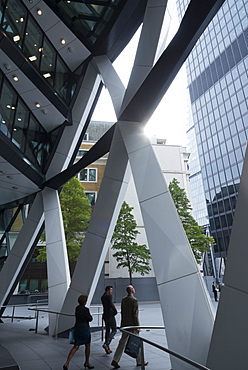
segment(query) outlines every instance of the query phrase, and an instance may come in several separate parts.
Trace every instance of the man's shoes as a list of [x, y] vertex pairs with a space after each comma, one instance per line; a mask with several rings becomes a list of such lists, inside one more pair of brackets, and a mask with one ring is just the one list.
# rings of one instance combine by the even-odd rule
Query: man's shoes
[[68, 368], [64, 363], [63, 368], [63, 370], [68, 370]]
[[105, 349], [106, 354], [108, 354], [112, 353], [112, 352], [109, 347], [105, 342], [102, 347]]
[[113, 360], [111, 363], [111, 365], [115, 368], [120, 368], [120, 366], [117, 362]]
[[[144, 364], [144, 366], [147, 366], [148, 365], [148, 361], [145, 361]], [[137, 364], [137, 366], [141, 366], [141, 364]]]

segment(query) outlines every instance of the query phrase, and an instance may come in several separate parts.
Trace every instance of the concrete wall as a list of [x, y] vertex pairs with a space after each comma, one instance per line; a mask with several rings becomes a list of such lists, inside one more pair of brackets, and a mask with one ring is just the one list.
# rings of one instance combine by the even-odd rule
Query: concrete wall
[[[140, 302], [159, 301], [159, 296], [156, 281], [156, 279], [152, 277], [141, 277], [139, 278], [133, 278], [133, 285], [136, 291], [135, 296]], [[126, 294], [126, 286], [130, 284], [129, 279], [127, 278], [121, 278], [113, 279], [105, 279], [99, 282], [91, 304], [102, 304], [100, 299], [104, 291], [106, 285], [113, 285], [113, 302], [120, 303], [122, 299]]]

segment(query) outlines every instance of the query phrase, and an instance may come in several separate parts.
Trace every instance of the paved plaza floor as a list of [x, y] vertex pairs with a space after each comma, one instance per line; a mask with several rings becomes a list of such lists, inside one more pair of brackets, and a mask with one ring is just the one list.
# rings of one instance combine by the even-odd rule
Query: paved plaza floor
[[[60, 338], [56, 339], [47, 335], [45, 329], [48, 323], [48, 317], [47, 313], [40, 312], [39, 317], [38, 333], [35, 335], [35, 319], [14, 319], [13, 323], [10, 318], [3, 319], [4, 323], [0, 325], [0, 343], [10, 354], [21, 370], [46, 370], [51, 369], [56, 370], [60, 370], [65, 362], [66, 358], [71, 346], [68, 342], [67, 338]], [[112, 354], [106, 355], [102, 345], [102, 335], [101, 330], [96, 330], [99, 324], [98, 316], [94, 314], [94, 321], [91, 323], [92, 331], [91, 355], [90, 360], [92, 365], [94, 365], [96, 370], [101, 370], [112, 369], [111, 363], [114, 351], [118, 343], [121, 333], [118, 331], [115, 338], [111, 344]], [[140, 311], [139, 313], [141, 325], [146, 326], [164, 326], [160, 305], [159, 303], [139, 304]], [[155, 348], [145, 344], [145, 358], [149, 363], [150, 369], [162, 370], [170, 370], [170, 361], [168, 355]], [[146, 338], [163, 346], [167, 346], [164, 329], [152, 329], [154, 330], [143, 329], [140, 334]], [[84, 346], [82, 345], [73, 358], [70, 364], [70, 370], [75, 370], [84, 369]], [[122, 369], [137, 369], [135, 360], [124, 353], [119, 363]], [[34, 316], [34, 313], [23, 308], [15, 308], [15, 316]], [[10, 307], [4, 314], [4, 316], [12, 314]], [[117, 315], [117, 323], [119, 326], [120, 314]], [[91, 313], [98, 312], [93, 307]], [[119, 311], [120, 306], [116, 305]]]
[[[61, 370], [68, 354], [71, 348], [67, 338], [60, 338], [56, 339], [48, 335], [44, 329], [48, 326], [48, 314], [43, 312], [39, 314], [38, 334], [35, 333], [35, 319], [14, 319], [13, 323], [10, 318], [3, 318], [4, 322], [0, 324], [0, 345], [3, 349], [8, 351], [21, 370]], [[96, 370], [101, 370], [112, 369], [111, 363], [114, 351], [118, 343], [121, 333], [118, 331], [115, 338], [111, 344], [112, 354], [107, 355], [102, 347], [102, 337], [101, 330], [96, 330], [99, 324], [99, 316], [95, 315], [91, 325], [92, 329], [92, 338], [90, 363], [94, 365]], [[164, 326], [160, 305], [158, 302], [152, 303], [139, 303], [140, 312], [139, 313], [141, 326]], [[145, 343], [144, 345], [145, 355], [145, 360], [150, 361], [146, 370], [170, 370], [171, 367], [169, 355]], [[162, 346], [167, 347], [167, 343], [164, 329], [143, 329], [140, 334], [143, 337]], [[75, 370], [84, 369], [84, 346], [81, 346], [71, 361], [69, 370]], [[138, 369], [134, 359], [123, 353], [120, 363], [121, 369], [125, 369], [129, 370]], [[24, 314], [23, 308], [15, 309], [15, 316], [34, 316], [33, 311], [26, 311]], [[3, 367], [3, 358], [0, 362], [0, 369], [9, 369], [6, 367]], [[11, 315], [11, 308], [5, 311], [4, 315]], [[117, 323], [119, 326], [120, 317], [120, 313], [117, 316]], [[91, 311], [93, 314], [96, 308], [92, 308]], [[116, 304], [118, 311], [120, 310], [120, 306]]]

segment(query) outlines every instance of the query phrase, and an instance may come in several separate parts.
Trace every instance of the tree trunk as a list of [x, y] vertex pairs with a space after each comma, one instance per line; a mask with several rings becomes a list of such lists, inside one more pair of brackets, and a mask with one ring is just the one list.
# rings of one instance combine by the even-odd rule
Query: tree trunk
[[130, 269], [129, 272], [130, 285], [132, 285], [132, 273]]

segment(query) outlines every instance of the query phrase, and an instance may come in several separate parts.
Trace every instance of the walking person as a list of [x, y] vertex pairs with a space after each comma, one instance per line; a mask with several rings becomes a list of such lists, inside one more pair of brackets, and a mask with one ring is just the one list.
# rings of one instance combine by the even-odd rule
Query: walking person
[[109, 346], [116, 333], [117, 329], [116, 328], [116, 323], [115, 316], [117, 312], [116, 308], [113, 303], [112, 300], [113, 287], [111, 286], [106, 286], [105, 291], [101, 298], [102, 303], [103, 307], [103, 319], [105, 323], [105, 341], [102, 347], [105, 349], [106, 354], [108, 354], [112, 353]]
[[217, 296], [217, 291], [216, 286], [214, 281], [212, 285], [212, 290], [214, 294], [214, 297], [215, 301], [218, 301]]
[[89, 324], [93, 319], [88, 308], [85, 306], [87, 301], [88, 295], [80, 295], [78, 299], [79, 305], [76, 307], [75, 314], [76, 321], [74, 327], [74, 346], [70, 351], [67, 358], [66, 362], [63, 366], [63, 370], [68, 370], [69, 364], [72, 358], [81, 345], [85, 344], [85, 360], [84, 367], [89, 369], [93, 369], [95, 367], [90, 364], [89, 360], [90, 354], [90, 348], [91, 336]]
[[[135, 291], [134, 286], [130, 285], [126, 287], [127, 296], [122, 299], [121, 306], [121, 327], [130, 326], [139, 326], [138, 309], [138, 300], [134, 297]], [[126, 345], [129, 335], [123, 332], [119, 342], [119, 343], [114, 354], [113, 360], [110, 364], [115, 368], [120, 368], [119, 362]], [[137, 358], [136, 357], [137, 366], [141, 366], [141, 356], [140, 351]], [[140, 329], [133, 329], [132, 332], [136, 334], [140, 333]], [[144, 362], [145, 366], [149, 364], [147, 361]]]

